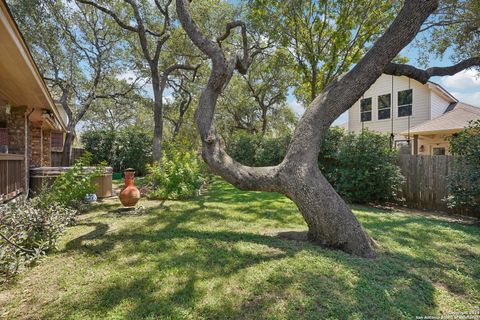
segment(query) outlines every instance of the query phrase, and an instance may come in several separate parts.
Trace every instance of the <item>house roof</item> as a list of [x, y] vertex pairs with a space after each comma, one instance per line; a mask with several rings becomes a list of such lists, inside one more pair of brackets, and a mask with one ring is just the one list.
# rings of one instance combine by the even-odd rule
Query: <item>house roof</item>
[[55, 104], [24, 39], [16, 24], [8, 7], [4, 0], [0, 0], [0, 98], [10, 105], [17, 106], [25, 106], [32, 110], [36, 110], [37, 117], [41, 118], [43, 114], [41, 110], [49, 110], [54, 115], [52, 124], [58, 129], [66, 131], [66, 127], [65, 119], [62, 115], [63, 109], [61, 110]]
[[452, 102], [453, 103], [458, 102], [458, 98], [457, 100], [451, 93], [447, 91], [444, 87], [437, 83], [429, 80], [428, 82], [428, 86], [432, 89], [434, 90], [441, 95], [443, 95], [446, 99], [447, 100]]
[[459, 102], [454, 105], [449, 106], [444, 114], [438, 117], [414, 127], [408, 132], [402, 132], [402, 135], [415, 134], [417, 135], [444, 134], [454, 133], [462, 130], [466, 127], [470, 121], [480, 119], [480, 108]]

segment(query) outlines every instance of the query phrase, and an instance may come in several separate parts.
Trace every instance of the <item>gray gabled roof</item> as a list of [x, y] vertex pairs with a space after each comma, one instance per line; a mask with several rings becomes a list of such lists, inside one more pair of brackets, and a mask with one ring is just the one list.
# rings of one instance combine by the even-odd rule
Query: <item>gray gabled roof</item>
[[[480, 119], [480, 108], [475, 107], [470, 105], [458, 102], [450, 105], [449, 106], [444, 114], [436, 118], [423, 123], [410, 129], [409, 134], [416, 134], [420, 135], [431, 134], [452, 133], [457, 132], [468, 126], [469, 122], [471, 121]], [[405, 132], [401, 133], [405, 135], [409, 133]]]

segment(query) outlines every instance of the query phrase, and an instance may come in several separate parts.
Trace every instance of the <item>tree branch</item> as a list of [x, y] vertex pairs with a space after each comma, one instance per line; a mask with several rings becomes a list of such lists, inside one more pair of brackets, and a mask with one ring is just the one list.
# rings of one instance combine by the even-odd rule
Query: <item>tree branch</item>
[[240, 27], [243, 29], [245, 29], [245, 23], [242, 21], [235, 21], [228, 23], [226, 26], [226, 30], [224, 34], [216, 39], [219, 46], [221, 46], [221, 42], [225, 40], [230, 34], [232, 29], [237, 28], [235, 27]]
[[167, 77], [173, 72], [180, 69], [186, 70], [190, 70], [195, 72], [194, 74], [194, 78], [197, 71], [201, 64], [198, 64], [194, 66], [190, 65], [182, 64], [176, 64], [169, 66], [163, 73], [163, 77]]
[[107, 8], [100, 5], [95, 2], [87, 0], [75, 0], [80, 3], [90, 5], [107, 14], [111, 16], [116, 22], [119, 26], [126, 30], [134, 32], [139, 32], [138, 28], [137, 28], [126, 23], [121, 20], [114, 12]]
[[463, 70], [473, 67], [480, 67], [480, 57], [474, 57], [469, 59], [464, 60], [454, 65], [446, 67], [433, 67], [423, 70], [407, 64], [389, 63], [384, 70], [384, 73], [387, 74], [397, 76], [406, 76], [410, 78], [414, 79], [422, 83], [426, 83], [431, 77], [436, 76], [444, 76], [453, 75]]

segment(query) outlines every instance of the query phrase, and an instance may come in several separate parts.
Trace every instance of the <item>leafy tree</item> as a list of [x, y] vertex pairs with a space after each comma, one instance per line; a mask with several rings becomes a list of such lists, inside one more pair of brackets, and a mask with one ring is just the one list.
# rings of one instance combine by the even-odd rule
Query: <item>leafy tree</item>
[[113, 160], [116, 156], [115, 151], [116, 132], [112, 130], [105, 129], [101, 129], [95, 130], [87, 130], [83, 131], [81, 137], [81, 141], [84, 147], [92, 156], [92, 164], [96, 164], [100, 163], [104, 161], [109, 165], [114, 167], [114, 169], [118, 169], [114, 165], [115, 161]]
[[476, 57], [480, 55], [480, 2], [477, 0], [442, 0], [438, 9], [428, 20], [422, 28], [416, 44], [421, 50], [420, 60], [423, 64], [427, 64], [431, 55], [441, 58], [446, 54], [451, 52], [450, 58], [455, 61]]
[[93, 1], [87, 0], [76, 0], [77, 2], [89, 5], [108, 15], [124, 30], [133, 34], [137, 37], [140, 48], [141, 57], [137, 64], [140, 72], [146, 71], [151, 82], [153, 94], [154, 127], [153, 144], [153, 158], [156, 162], [161, 160], [164, 125], [164, 97], [170, 77], [175, 73], [186, 70], [195, 73], [199, 66], [195, 62], [191, 63], [198, 56], [192, 48], [183, 48], [179, 51], [179, 45], [172, 40], [182, 38], [172, 10], [172, 0], [141, 1], [129, 0], [108, 1], [104, 0]]
[[[150, 99], [148, 99], [136, 92], [131, 92], [125, 95], [118, 95], [109, 99], [100, 99], [95, 101], [91, 106], [89, 110], [85, 115], [83, 119], [87, 127], [92, 127], [96, 129], [107, 129], [111, 131], [134, 125], [140, 127], [149, 128], [153, 128], [153, 111], [151, 107]], [[128, 85], [126, 82], [124, 85]]]
[[165, 113], [164, 117], [171, 123], [172, 130], [171, 131], [172, 141], [180, 134], [180, 129], [186, 120], [189, 115], [191, 119], [190, 107], [192, 103], [194, 96], [198, 91], [193, 82], [189, 83], [184, 80], [184, 77], [177, 80], [179, 81], [171, 80], [170, 85], [173, 89], [173, 97], [172, 101], [167, 101], [165, 104]]
[[267, 49], [258, 54], [254, 59], [249, 73], [242, 76], [234, 75], [229, 86], [222, 95], [219, 101], [217, 124], [221, 129], [227, 143], [233, 139], [236, 133], [259, 134], [263, 136], [283, 136], [291, 132], [297, 120], [296, 116], [286, 103], [289, 88], [292, 83], [292, 76], [293, 70], [285, 67], [285, 63], [291, 58], [283, 49]]
[[261, 55], [258, 55], [250, 67], [249, 73], [243, 76], [247, 85], [247, 89], [254, 100], [260, 112], [261, 130], [262, 135], [266, 135], [271, 118], [274, 114], [279, 112], [285, 105], [289, 87], [293, 85], [292, 78], [293, 70], [289, 70], [286, 66], [291, 65], [290, 58], [286, 50], [278, 49], [271, 53], [265, 50]]
[[17, 22], [31, 48], [36, 61], [57, 103], [61, 105], [67, 114], [69, 121], [62, 162], [69, 165], [71, 148], [75, 135], [75, 128], [93, 104], [100, 99], [110, 99], [118, 95], [124, 95], [135, 89], [136, 81], [131, 85], [127, 85], [116, 78], [119, 71], [127, 63], [121, 58], [125, 43], [112, 24], [101, 17], [96, 11], [84, 6], [66, 5], [66, 2], [58, 0], [43, 1], [35, 0], [13, 0], [9, 2]]
[[[323, 245], [339, 249], [364, 257], [375, 257], [374, 242], [366, 233], [345, 202], [327, 181], [318, 167], [318, 155], [324, 139], [331, 125], [341, 114], [349, 109], [383, 73], [408, 76], [425, 84], [431, 76], [454, 74], [466, 68], [480, 65], [480, 58], [466, 60], [449, 67], [439, 67], [422, 70], [409, 65], [393, 62], [401, 50], [413, 40], [425, 22], [438, 7], [439, 0], [421, 1], [405, 0], [394, 20], [378, 39], [371, 38], [370, 50], [363, 55], [367, 43], [359, 47], [361, 52], [354, 67], [340, 77], [335, 78], [315, 97], [297, 125], [285, 157], [279, 166], [251, 167], [238, 163], [225, 152], [222, 141], [217, 134], [214, 119], [218, 99], [231, 80], [234, 73], [246, 74], [256, 51], [249, 43], [247, 24], [238, 20], [227, 25], [226, 32], [213, 42], [194, 21], [189, 0], [176, 0], [178, 18], [190, 39], [211, 60], [211, 74], [199, 100], [195, 118], [202, 144], [202, 156], [212, 172], [220, 175], [234, 185], [242, 189], [283, 193], [297, 205], [309, 228], [308, 235], [310, 239]], [[358, 25], [345, 18], [360, 15], [363, 19], [357, 22], [361, 25], [373, 20], [380, 21], [386, 11], [367, 10], [347, 12], [336, 11], [327, 21], [335, 21], [335, 29], [358, 30]], [[225, 50], [223, 44], [233, 29], [239, 28], [242, 41], [240, 50]], [[324, 56], [337, 56], [349, 51], [349, 42], [336, 41], [332, 38], [332, 44]], [[308, 28], [314, 37], [313, 44], [325, 44], [321, 28]], [[289, 19], [290, 12], [274, 11], [272, 14]], [[348, 3], [354, 8], [357, 2], [341, 2], [337, 5]], [[309, 21], [320, 21], [314, 15]], [[327, 68], [322, 79], [330, 74]], [[287, 5], [296, 1], [284, 1]], [[270, 22], [270, 16], [264, 20]], [[298, 61], [299, 66], [304, 61]]]
[[363, 1], [309, 0], [249, 0], [249, 16], [255, 28], [267, 34], [269, 38], [274, 39], [282, 46], [288, 49], [295, 60], [299, 78], [298, 85], [294, 88], [297, 99], [307, 105], [334, 79], [341, 74], [349, 70], [353, 64], [357, 63], [367, 51], [371, 43], [379, 37], [392, 20], [398, 8], [399, 1], [385, 0]]

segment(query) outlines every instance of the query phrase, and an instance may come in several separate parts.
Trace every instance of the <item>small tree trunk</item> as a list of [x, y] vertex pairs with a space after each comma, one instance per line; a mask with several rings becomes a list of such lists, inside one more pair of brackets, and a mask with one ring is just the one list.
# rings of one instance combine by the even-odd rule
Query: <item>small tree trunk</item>
[[343, 199], [336, 192], [317, 167], [313, 166], [306, 170], [299, 165], [294, 170], [286, 170], [282, 183], [285, 195], [291, 199], [297, 206], [305, 220], [308, 226], [308, 239], [327, 247], [338, 249], [360, 256], [367, 258], [375, 258], [374, 246], [374, 242], [366, 233]]
[[154, 97], [154, 130], [152, 152], [153, 161], [160, 163], [162, 158], [162, 152], [163, 130], [163, 95], [164, 87], [160, 87], [160, 81], [157, 70], [153, 68], [152, 75], [152, 82]]
[[162, 156], [162, 151], [163, 129], [163, 123], [162, 106], [155, 103], [154, 112], [154, 125], [153, 148], [152, 147], [153, 154], [153, 161], [156, 162], [161, 162]]
[[262, 108], [262, 136], [264, 136], [267, 130], [268, 121], [267, 116], [267, 112], [266, 108]]

